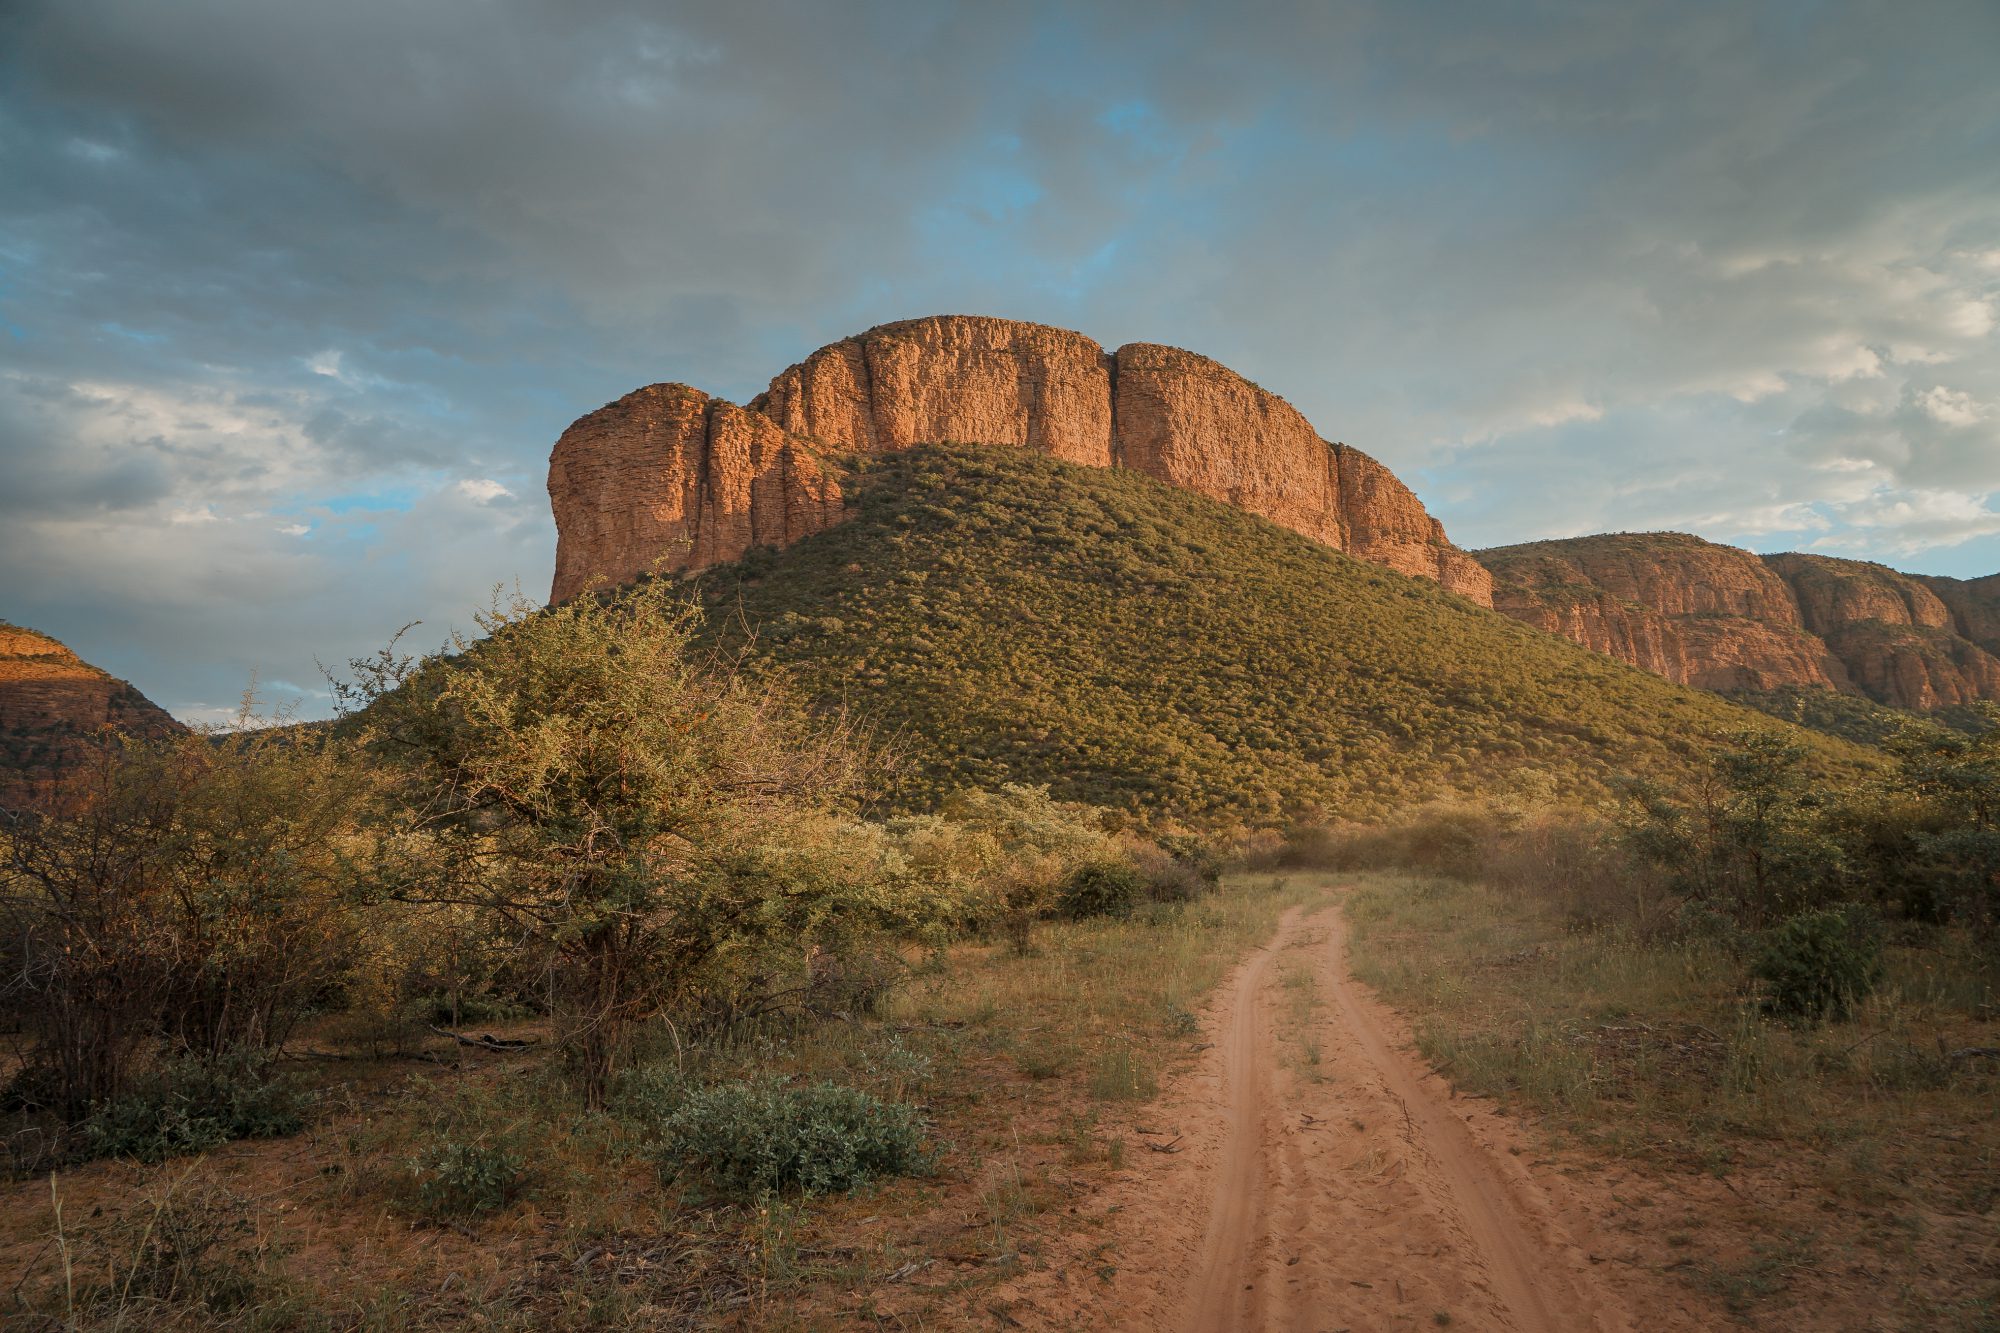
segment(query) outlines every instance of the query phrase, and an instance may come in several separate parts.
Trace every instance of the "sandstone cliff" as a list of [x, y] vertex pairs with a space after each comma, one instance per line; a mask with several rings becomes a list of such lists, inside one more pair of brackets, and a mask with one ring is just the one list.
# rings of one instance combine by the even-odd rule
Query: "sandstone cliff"
[[1924, 709], [2000, 698], [2000, 660], [1961, 631], [1958, 618], [1929, 583], [1874, 563], [1790, 553], [1765, 557], [1767, 563], [1784, 577], [1797, 598], [1806, 628], [1821, 636], [1842, 660], [1860, 691], [1882, 702]]
[[1979, 579], [1963, 580], [1939, 576], [1918, 576], [1918, 580], [1931, 591], [1950, 609], [1954, 632], [1990, 653], [2000, 657], [2000, 573]]
[[821, 349], [778, 376], [743, 410], [678, 385], [645, 388], [575, 423], [556, 444], [549, 481], [559, 534], [554, 600], [571, 597], [594, 580], [619, 583], [649, 569], [688, 570], [735, 558], [752, 544], [784, 545], [839, 519], [841, 503], [835, 458], [943, 441], [1022, 447], [1090, 466], [1123, 466], [1242, 508], [1363, 559], [1437, 582], [1482, 604], [1491, 604], [1491, 578], [1481, 565], [1453, 546], [1409, 489], [1367, 454], [1323, 440], [1291, 405], [1214, 362], [1177, 349], [1136, 343], [1110, 353], [1079, 333], [1013, 321], [954, 315], [894, 323]]
[[843, 508], [838, 482], [813, 445], [776, 427], [769, 419], [679, 384], [644, 387], [574, 423], [559, 439], [551, 459], [549, 482], [559, 530], [554, 599], [567, 599], [594, 581], [622, 584], [656, 568], [691, 569], [736, 559], [754, 545], [785, 545], [838, 520]]
[[0, 808], [14, 808], [53, 781], [92, 739], [108, 730], [153, 737], [180, 730], [180, 724], [129, 684], [85, 663], [58, 641], [28, 629], [0, 622]]
[[1798, 554], [1762, 556], [1679, 533], [1607, 535], [1500, 548], [1477, 553], [1495, 576], [1495, 606], [1509, 615], [1677, 681], [1719, 689], [1830, 688], [1920, 710], [2000, 696], [2000, 580], [1921, 579], [1865, 562]]
[[1476, 554], [1495, 576], [1494, 607], [1521, 620], [1682, 683], [1717, 689], [1768, 689], [1788, 684], [1848, 689], [1844, 665], [1803, 624], [1787, 584], [1752, 553], [1681, 534], [1615, 534], [1491, 549]]

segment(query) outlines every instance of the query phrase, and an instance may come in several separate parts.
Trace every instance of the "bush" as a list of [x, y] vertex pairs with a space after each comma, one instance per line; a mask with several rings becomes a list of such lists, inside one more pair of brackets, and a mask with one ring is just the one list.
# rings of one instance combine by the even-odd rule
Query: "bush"
[[1057, 911], [1062, 916], [1073, 920], [1097, 917], [1128, 917], [1147, 892], [1147, 881], [1137, 868], [1126, 862], [1105, 861], [1085, 864], [1073, 872], [1063, 884], [1057, 902]]
[[[369, 772], [334, 741], [272, 727], [243, 734], [198, 732], [154, 741], [124, 740], [92, 751], [37, 811], [8, 818], [0, 845], [0, 1011], [30, 1038], [40, 1104], [70, 1124], [131, 1092], [133, 1080], [157, 1049], [218, 1060], [237, 1048], [278, 1047], [301, 1018], [325, 1006], [352, 979], [363, 926], [351, 895], [356, 822], [369, 788]], [[256, 722], [247, 703], [239, 723]]]
[[542, 976], [558, 1048], [590, 1107], [601, 1107], [638, 1026], [671, 1008], [729, 1005], [733, 961], [746, 953], [796, 944], [812, 919], [840, 914], [850, 885], [813, 876], [798, 847], [826, 830], [821, 811], [856, 779], [856, 753], [841, 728], [803, 713], [774, 686], [743, 678], [694, 647], [702, 612], [661, 581], [545, 608], [517, 594], [474, 616], [484, 638], [416, 662], [390, 649], [352, 663], [356, 679], [336, 684], [336, 699], [382, 764], [394, 817], [378, 872], [380, 893], [438, 907], [471, 905], [496, 933], [514, 939], [516, 965]]
[[862, 1090], [827, 1082], [795, 1087], [773, 1078], [694, 1091], [665, 1120], [660, 1150], [662, 1171], [670, 1175], [693, 1166], [719, 1187], [745, 1197], [793, 1189], [815, 1194], [849, 1191], [880, 1176], [924, 1174], [932, 1160], [921, 1144], [923, 1121], [912, 1106], [882, 1100]]
[[1882, 969], [1878, 940], [1852, 920], [1845, 909], [1831, 908], [1801, 913], [1769, 931], [1752, 971], [1765, 984], [1765, 1006], [1770, 1012], [1803, 1018], [1844, 1017], [1879, 981]]
[[272, 1074], [273, 1056], [249, 1049], [209, 1061], [190, 1059], [166, 1064], [121, 1096], [98, 1106], [80, 1125], [82, 1142], [88, 1155], [129, 1157], [151, 1164], [179, 1155], [201, 1152], [235, 1139], [283, 1137], [303, 1128], [306, 1093], [298, 1078]]
[[1321, 825], [1302, 825], [1291, 828], [1284, 834], [1282, 844], [1270, 859], [1270, 864], [1259, 868], [1282, 869], [1353, 869], [1353, 862], [1348, 854], [1347, 839], [1334, 829]]
[[652, 1127], [663, 1125], [686, 1100], [694, 1089], [690, 1077], [668, 1060], [642, 1060], [621, 1073], [614, 1087], [609, 1106], [614, 1113]]
[[265, 1302], [275, 1285], [265, 1263], [269, 1252], [256, 1242], [252, 1201], [207, 1178], [173, 1178], [149, 1201], [141, 1200], [78, 1237], [87, 1262], [102, 1257], [104, 1279], [79, 1291], [77, 1305], [105, 1319], [63, 1327], [145, 1325], [148, 1305], [173, 1307], [184, 1313], [233, 1314]]
[[1220, 879], [1221, 860], [1212, 844], [1199, 836], [1182, 834], [1162, 836], [1157, 843], [1137, 843], [1130, 850], [1131, 860], [1144, 881], [1147, 899], [1161, 903], [1184, 903], [1193, 901], [1214, 890]]
[[1169, 834], [1158, 839], [1160, 848], [1211, 888], [1219, 882], [1223, 866], [1223, 858], [1218, 844], [1210, 838], [1197, 834]]
[[499, 1210], [518, 1198], [527, 1181], [526, 1159], [506, 1144], [446, 1139], [432, 1145], [412, 1161], [417, 1206], [427, 1215], [435, 1217], [479, 1215]]

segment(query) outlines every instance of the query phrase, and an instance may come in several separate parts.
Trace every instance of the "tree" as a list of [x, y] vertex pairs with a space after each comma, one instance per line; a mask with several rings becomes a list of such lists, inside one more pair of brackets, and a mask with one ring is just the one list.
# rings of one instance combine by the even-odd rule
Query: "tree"
[[601, 1103], [635, 1024], [676, 1006], [698, 1003], [729, 963], [773, 941], [796, 945], [798, 924], [832, 889], [788, 843], [814, 836], [818, 812], [850, 789], [855, 751], [843, 727], [809, 720], [777, 687], [750, 682], [727, 663], [697, 660], [699, 611], [659, 580], [610, 597], [584, 596], [545, 610], [515, 595], [476, 617], [484, 638], [419, 662], [386, 650], [359, 662], [338, 695], [373, 751], [387, 761], [393, 814], [379, 891], [415, 903], [470, 905], [487, 914], [535, 966], [556, 1021], [557, 1039], [591, 1104]]
[[1671, 874], [1677, 887], [1692, 898], [1725, 908], [1749, 924], [1786, 916], [1828, 897], [1842, 870], [1840, 848], [1830, 834], [1816, 793], [1810, 789], [1801, 763], [1805, 751], [1784, 738], [1767, 732], [1743, 731], [1724, 737], [1702, 765], [1675, 789], [1640, 788], [1640, 816], [1632, 831], [1636, 850]]
[[1928, 904], [1938, 915], [1956, 914], [1985, 932], [2000, 926], [2000, 704], [1974, 705], [1986, 728], [1973, 735], [1924, 720], [1910, 721], [1888, 745], [1898, 759], [1897, 787], [1917, 803], [1916, 817], [1910, 823], [1913, 858], [1924, 880], [1933, 888], [1935, 901]]

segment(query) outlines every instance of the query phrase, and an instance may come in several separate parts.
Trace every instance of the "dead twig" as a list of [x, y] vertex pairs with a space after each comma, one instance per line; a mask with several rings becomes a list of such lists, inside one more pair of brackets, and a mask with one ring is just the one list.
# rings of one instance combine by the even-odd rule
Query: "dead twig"
[[536, 1045], [535, 1039], [507, 1039], [488, 1034], [472, 1037], [434, 1025], [427, 1025], [431, 1031], [439, 1035], [449, 1037], [462, 1046], [498, 1051], [517, 1050]]

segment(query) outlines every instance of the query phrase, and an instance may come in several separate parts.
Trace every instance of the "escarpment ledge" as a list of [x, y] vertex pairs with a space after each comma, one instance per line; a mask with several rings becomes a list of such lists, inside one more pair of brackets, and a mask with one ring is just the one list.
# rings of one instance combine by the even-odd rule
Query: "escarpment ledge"
[[1494, 606], [1506, 614], [1678, 682], [1722, 690], [1800, 686], [1832, 689], [1904, 708], [1927, 709], [2000, 697], [2000, 576], [1970, 581], [1912, 576], [1869, 562], [1798, 553], [1761, 555], [1679, 533], [1601, 535], [1496, 548], [1477, 553], [1495, 577]]
[[596, 582], [616, 585], [650, 570], [690, 571], [736, 558], [753, 545], [785, 545], [838, 521], [843, 511], [837, 459], [947, 441], [1028, 448], [1083, 466], [1123, 466], [1244, 509], [1361, 559], [1434, 581], [1483, 605], [1492, 605], [1492, 579], [1483, 566], [1449, 543], [1441, 526], [1390, 471], [1365, 453], [1327, 441], [1288, 403], [1213, 361], [1178, 349], [1137, 343], [1109, 353], [1085, 335], [1041, 325], [981, 317], [940, 316], [887, 325], [822, 348], [774, 378], [766, 392], [741, 409], [680, 385], [652, 385], [583, 418], [562, 435], [552, 456], [549, 484], [559, 536], [553, 599], [562, 601]]

